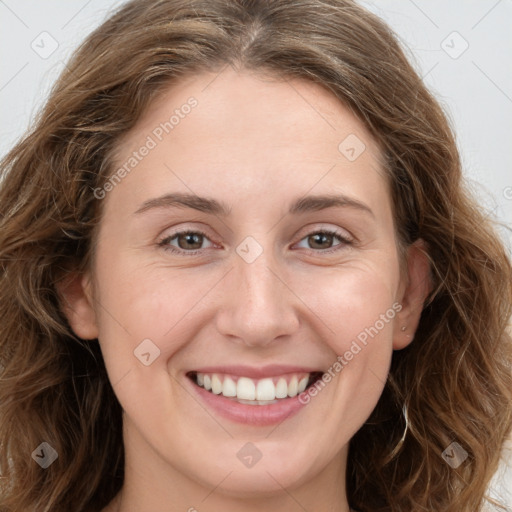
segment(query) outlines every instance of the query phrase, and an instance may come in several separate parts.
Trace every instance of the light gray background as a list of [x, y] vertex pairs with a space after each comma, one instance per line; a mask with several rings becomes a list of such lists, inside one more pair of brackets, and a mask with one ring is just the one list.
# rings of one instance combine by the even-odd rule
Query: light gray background
[[[468, 183], [491, 217], [509, 226], [499, 228], [510, 250], [512, 243], [510, 228], [512, 220], [512, 0], [361, 0], [361, 3], [387, 21], [399, 36], [416, 68], [442, 104], [455, 129]], [[0, 0], [0, 155], [4, 154], [30, 125], [33, 115], [42, 104], [51, 86], [74, 49], [123, 0]], [[512, 510], [512, 469], [505, 462], [495, 478], [494, 494]], [[512, 465], [511, 451], [506, 450], [509, 465]]]

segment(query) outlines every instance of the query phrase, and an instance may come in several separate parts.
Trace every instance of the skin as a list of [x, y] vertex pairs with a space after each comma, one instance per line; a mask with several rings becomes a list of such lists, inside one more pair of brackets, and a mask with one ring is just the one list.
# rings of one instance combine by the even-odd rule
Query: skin
[[[163, 120], [193, 96], [199, 103], [105, 196], [93, 267], [85, 275], [74, 275], [61, 288], [65, 312], [75, 333], [85, 339], [99, 339], [111, 383], [123, 408], [126, 478], [122, 491], [105, 511], [175, 511], [349, 511], [344, 486], [348, 442], [374, 409], [383, 389], [393, 352], [411, 343], [428, 289], [428, 265], [421, 242], [410, 247], [401, 273], [388, 181], [380, 163], [380, 149], [362, 123], [329, 92], [318, 85], [300, 80], [285, 82], [227, 68], [220, 73], [194, 75], [159, 96], [116, 150], [116, 163], [121, 166]], [[221, 418], [192, 397], [185, 372], [205, 365], [237, 364], [257, 367], [275, 363], [328, 369], [362, 332], [395, 304], [402, 308], [309, 404], [277, 426], [247, 426]], [[162, 207], [135, 214], [144, 202], [172, 191], [217, 199], [229, 206], [230, 214], [224, 217], [184, 207]], [[373, 213], [347, 206], [290, 215], [289, 206], [301, 196], [342, 193], [367, 205]], [[178, 230], [197, 230], [206, 233], [197, 255], [187, 255], [187, 240], [181, 237], [181, 254], [167, 251], [157, 243]], [[350, 162], [337, 147], [350, 134], [355, 134], [367, 147], [358, 158]], [[137, 345], [149, 337], [161, 353], [148, 367], [133, 356]], [[235, 249], [249, 235], [264, 251], [250, 264]], [[257, 464], [247, 469], [236, 454], [249, 441], [263, 454]], [[333, 236], [317, 246], [310, 235], [332, 228], [351, 240], [348, 244]], [[179, 252], [178, 238], [169, 243]]]

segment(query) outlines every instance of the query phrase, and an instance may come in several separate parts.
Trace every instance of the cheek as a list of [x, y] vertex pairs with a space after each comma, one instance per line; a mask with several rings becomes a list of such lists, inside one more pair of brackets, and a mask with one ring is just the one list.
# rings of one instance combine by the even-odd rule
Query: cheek
[[104, 249], [102, 253], [98, 253], [98, 259], [101, 263], [96, 274], [101, 292], [98, 296], [97, 310], [98, 314], [99, 338], [108, 370], [116, 371], [116, 375], [112, 375], [112, 380], [136, 362], [134, 353], [142, 342], [149, 339], [151, 343], [145, 342], [155, 353], [159, 353], [159, 361], [169, 359], [194, 333], [197, 323], [189, 321], [203, 311], [208, 301], [208, 293], [213, 290], [222, 276], [222, 272], [210, 269], [190, 268], [173, 269], [142, 262], [131, 256], [123, 257], [109, 253], [108, 249]]
[[[300, 293], [309, 298], [308, 305], [320, 318], [323, 329], [322, 341], [328, 345], [333, 354], [331, 363], [321, 382], [311, 388], [309, 397], [313, 400], [327, 388], [333, 393], [329, 402], [317, 401], [326, 408], [319, 413], [323, 417], [332, 419], [332, 425], [339, 425], [340, 420], [344, 422], [344, 435], [354, 434], [371, 413], [381, 394], [387, 378], [392, 354], [393, 328], [397, 313], [401, 310], [401, 305], [395, 300], [395, 294], [398, 283], [398, 268], [392, 265], [386, 268], [360, 263], [315, 280], [315, 284], [303, 287]], [[340, 434], [335, 430], [329, 434], [335, 439]]]
[[362, 346], [369, 345], [369, 340], [377, 339], [390, 341], [394, 319], [401, 306], [396, 303], [396, 292], [399, 284], [398, 273], [398, 266], [392, 262], [388, 265], [381, 265], [368, 261], [358, 261], [322, 274], [318, 272], [313, 281], [303, 276], [294, 283], [299, 295], [306, 298], [307, 305], [318, 318], [324, 327], [325, 339], [338, 356], [350, 349], [353, 341], [358, 340]]

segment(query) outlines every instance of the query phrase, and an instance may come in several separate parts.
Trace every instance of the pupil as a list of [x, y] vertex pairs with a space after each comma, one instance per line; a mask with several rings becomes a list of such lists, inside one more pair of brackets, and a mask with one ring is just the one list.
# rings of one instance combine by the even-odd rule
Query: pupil
[[328, 243], [331, 242], [332, 244], [332, 235], [327, 234], [323, 233], [317, 233], [319, 234], [312, 235], [310, 238], [310, 243], [313, 247], [314, 248], [326, 248], [324, 243]]
[[[188, 233], [179, 237], [179, 244], [180, 248], [185, 249], [199, 249], [202, 244], [202, 235], [192, 233]], [[182, 243], [183, 239], [185, 241]]]

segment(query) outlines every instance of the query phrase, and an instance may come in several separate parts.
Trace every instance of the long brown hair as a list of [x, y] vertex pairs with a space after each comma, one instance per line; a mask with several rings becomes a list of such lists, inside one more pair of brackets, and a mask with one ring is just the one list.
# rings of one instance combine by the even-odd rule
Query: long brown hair
[[[122, 488], [124, 463], [121, 408], [109, 383], [97, 341], [80, 340], [73, 334], [59, 306], [56, 283], [71, 271], [83, 271], [91, 265], [94, 231], [100, 219], [101, 203], [92, 192], [104, 184], [113, 170], [109, 156], [122, 136], [132, 128], [153, 97], [181, 77], [201, 71], [220, 71], [225, 65], [268, 73], [279, 78], [298, 77], [324, 85], [364, 122], [383, 148], [391, 184], [399, 242], [404, 248], [419, 238], [424, 239], [431, 260], [433, 288], [411, 346], [394, 354], [388, 382], [375, 410], [350, 443], [346, 488], [351, 507], [360, 511], [419, 511], [474, 512], [481, 509], [489, 480], [497, 468], [500, 451], [512, 423], [511, 345], [505, 329], [512, 312], [512, 273], [509, 259], [489, 219], [464, 188], [458, 151], [444, 113], [407, 60], [386, 24], [349, 0], [135, 0], [128, 3], [89, 36], [69, 62], [30, 132], [10, 151], [0, 166], [0, 354], [2, 366], [0, 385], [0, 512], [98, 512]], [[30, 455], [44, 441], [58, 452], [58, 461], [43, 471]], [[441, 454], [455, 442], [469, 455], [456, 469]]]

